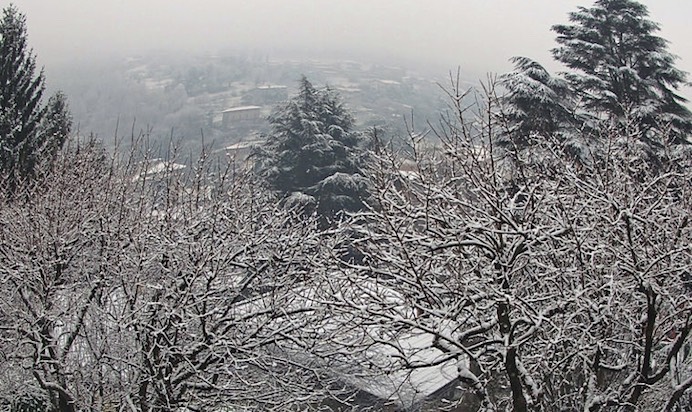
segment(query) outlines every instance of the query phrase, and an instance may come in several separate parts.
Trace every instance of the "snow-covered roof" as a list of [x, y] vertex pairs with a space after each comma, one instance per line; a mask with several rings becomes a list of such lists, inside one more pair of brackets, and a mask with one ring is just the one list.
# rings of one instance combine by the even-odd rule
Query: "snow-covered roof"
[[242, 111], [254, 110], [258, 110], [262, 108], [259, 106], [241, 106], [239, 107], [235, 107], [224, 110], [222, 113], [226, 113]]
[[150, 161], [146, 171], [142, 172], [133, 178], [133, 181], [137, 181], [145, 178], [146, 177], [172, 171], [184, 169], [187, 167], [186, 165], [173, 162], [167, 161], [160, 159], [154, 159]]
[[265, 85], [263, 86], [258, 86], [257, 89], [260, 90], [272, 90], [279, 89], [279, 90], [283, 89], [287, 89], [287, 86], [283, 85]]
[[434, 364], [445, 359], [445, 353], [433, 347], [434, 334], [423, 332], [409, 332], [401, 335], [392, 340], [390, 345], [381, 343], [372, 346], [368, 351], [368, 357], [390, 359], [404, 357], [409, 365], [417, 365], [421, 367], [409, 368], [403, 365], [386, 374], [366, 379], [352, 378], [349, 383], [379, 398], [392, 401], [408, 409], [420, 402], [430, 399], [432, 395], [456, 380], [458, 376], [457, 360], [449, 360], [439, 365]]
[[399, 85], [402, 84], [398, 81], [387, 79], [381, 79], [378, 81], [382, 84], [389, 85]]
[[248, 141], [243, 141], [232, 144], [225, 147], [224, 149], [228, 151], [233, 150], [237, 150], [248, 149], [261, 144], [265, 142], [262, 140], [250, 140]]
[[[344, 328], [341, 322], [353, 320], [336, 313], [315, 326], [315, 332], [329, 337], [333, 342], [341, 342], [347, 346], [351, 340], [354, 347], [346, 351], [351, 358], [344, 361], [343, 370], [332, 364], [333, 372], [345, 383], [358, 390], [366, 392], [378, 398], [406, 409], [412, 408], [417, 404], [431, 399], [439, 390], [456, 381], [458, 376], [459, 362], [467, 362], [465, 358], [445, 360], [449, 356], [432, 345], [436, 335], [416, 329], [409, 329], [394, 333], [384, 324], [363, 325], [362, 328]], [[365, 279], [338, 293], [337, 299], [348, 295], [365, 297], [375, 295], [392, 305], [389, 309], [396, 308], [396, 312], [407, 318], [415, 316], [415, 311], [406, 304], [402, 296], [397, 292], [372, 280]], [[316, 307], [325, 304], [314, 289], [300, 286], [291, 290], [292, 297], [288, 306], [281, 309]], [[236, 310], [245, 311], [255, 311], [268, 304], [273, 304], [272, 300], [260, 295], [239, 304]], [[299, 358], [308, 354], [298, 347], [293, 350]], [[332, 352], [335, 348], [332, 343], [326, 342], [327, 352]], [[350, 350], [360, 345], [363, 350]], [[444, 330], [450, 329], [450, 324]]]

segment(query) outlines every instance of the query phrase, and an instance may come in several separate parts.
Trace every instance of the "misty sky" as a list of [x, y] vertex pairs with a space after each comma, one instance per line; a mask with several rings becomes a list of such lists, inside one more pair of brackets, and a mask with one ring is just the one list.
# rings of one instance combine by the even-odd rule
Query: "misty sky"
[[[549, 49], [555, 45], [550, 25], [567, 22], [567, 13], [576, 9], [576, 5], [591, 6], [592, 0], [122, 0], [13, 0], [27, 16], [31, 43], [44, 66], [64, 61], [91, 59], [109, 53], [141, 54], [154, 49], [176, 49], [182, 52], [236, 49], [270, 53], [286, 49], [315, 54], [328, 53], [334, 55], [345, 52], [351, 57], [362, 53], [405, 62], [429, 64], [443, 72], [461, 66], [462, 70], [476, 75], [488, 72], [504, 72], [511, 69], [508, 58], [519, 55], [535, 58], [553, 70], [558, 67], [550, 61]], [[671, 42], [670, 50], [681, 57], [677, 64], [682, 69], [692, 73], [692, 0], [645, 0], [651, 19], [663, 25], [660, 35]]]

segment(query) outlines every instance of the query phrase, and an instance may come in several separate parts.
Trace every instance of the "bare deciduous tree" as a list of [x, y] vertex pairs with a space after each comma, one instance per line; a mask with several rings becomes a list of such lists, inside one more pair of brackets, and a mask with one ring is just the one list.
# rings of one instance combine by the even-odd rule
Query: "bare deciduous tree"
[[604, 143], [588, 148], [589, 158], [574, 159], [559, 142], [546, 141], [524, 150], [497, 149], [494, 139], [505, 131], [491, 80], [486, 86], [481, 111], [462, 106], [464, 93], [454, 86], [450, 92], [451, 111], [439, 124], [431, 126], [444, 145], [439, 149], [426, 148], [412, 135], [414, 167], [403, 168], [399, 154], [382, 152], [375, 171], [374, 207], [355, 217], [349, 228], [364, 259], [340, 271], [346, 284], [361, 284], [366, 280], [381, 285], [374, 293], [333, 296], [333, 307], [395, 333], [380, 342], [397, 347], [397, 333], [426, 333], [434, 335], [431, 346], [445, 354], [423, 362], [401, 358], [401, 366], [412, 369], [455, 361], [459, 383], [476, 397], [464, 396], [458, 410], [681, 410], [689, 406], [688, 396], [692, 381], [689, 332], [692, 327], [692, 308], [690, 298], [690, 181], [689, 156], [666, 160], [661, 168], [651, 169], [636, 149], [637, 137], [604, 131]]
[[268, 193], [256, 186], [251, 174], [231, 164], [223, 167], [203, 156], [197, 163], [184, 165], [149, 157], [146, 152], [139, 159], [108, 155], [93, 144], [66, 149], [60, 156], [52, 176], [21, 198], [6, 202], [0, 211], [0, 260], [2, 284], [0, 315], [3, 319], [2, 352], [9, 370], [15, 371], [1, 383], [6, 387], [26, 385], [41, 387], [57, 411], [75, 411], [89, 408], [146, 411], [231, 406], [284, 410], [294, 405], [318, 404], [329, 390], [329, 378], [307, 357], [288, 356], [286, 351], [314, 340], [303, 332], [307, 324], [320, 321], [318, 311], [293, 303], [311, 275], [312, 260], [320, 253], [320, 236], [313, 221], [300, 217], [295, 211], [277, 206]]

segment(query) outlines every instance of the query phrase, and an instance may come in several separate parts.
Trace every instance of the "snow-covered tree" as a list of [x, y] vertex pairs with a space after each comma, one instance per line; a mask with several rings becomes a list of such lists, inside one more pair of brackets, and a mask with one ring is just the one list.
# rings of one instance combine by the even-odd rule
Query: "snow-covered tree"
[[551, 28], [558, 34], [556, 40], [559, 46], [551, 50], [555, 59], [574, 71], [563, 74], [583, 103], [584, 109], [592, 112], [602, 119], [620, 122], [634, 119], [642, 130], [642, 136], [650, 140], [649, 144], [661, 144], [661, 134], [672, 129], [667, 135], [674, 138], [676, 143], [684, 142], [692, 130], [692, 114], [684, 105], [685, 100], [675, 90], [686, 83], [686, 73], [674, 67], [676, 57], [667, 51], [667, 41], [656, 35], [659, 25], [649, 20], [646, 6], [633, 0], [597, 0], [591, 8], [579, 7], [577, 11], [569, 14], [570, 24], [555, 25]]
[[56, 152], [56, 148], [61, 147], [68, 135], [71, 125], [71, 120], [64, 95], [59, 93], [51, 98], [47, 105], [41, 105], [44, 88], [44, 73], [35, 74], [35, 57], [28, 47], [26, 17], [12, 5], [3, 9], [3, 15], [0, 21], [0, 173], [15, 184], [23, 180], [32, 178], [45, 171]]
[[[547, 138], [511, 160], [492, 146], [499, 132], [492, 118], [496, 110], [493, 99], [474, 124], [464, 117], [444, 120], [437, 132], [445, 148], [420, 157], [414, 172], [401, 171], [397, 154], [382, 152], [373, 175], [373, 208], [356, 216], [347, 229], [356, 233], [363, 264], [351, 264], [341, 272], [345, 285], [377, 284], [376, 290], [354, 296], [331, 294], [334, 307], [384, 331], [380, 342], [391, 346], [404, 366], [413, 370], [452, 362], [465, 395], [459, 400], [466, 410], [498, 411], [583, 410], [587, 411], [682, 410], [689, 408], [692, 383], [692, 301], [690, 297], [691, 233], [689, 224], [691, 184], [689, 159], [675, 159], [688, 165], [680, 170], [674, 162], [653, 174], [624, 146], [614, 145], [607, 162], [584, 163], [564, 154], [561, 141]], [[405, 358], [396, 338], [400, 334], [430, 334], [429, 346], [438, 351], [436, 357]], [[452, 103], [460, 105], [462, 93], [452, 92]], [[603, 139], [619, 140], [616, 129]]]
[[[597, 142], [604, 129], [620, 128], [620, 134], [637, 135], [637, 139], [646, 145], [649, 158], [658, 158], [669, 144], [689, 143], [689, 136], [692, 131], [692, 114], [683, 104], [687, 101], [675, 91], [686, 82], [686, 73], [675, 67], [676, 56], [667, 51], [667, 41], [655, 35], [660, 26], [648, 19], [648, 12], [645, 6], [633, 0], [599, 0], [590, 8], [580, 7], [569, 15], [570, 24], [562, 24], [551, 27], [557, 34], [558, 47], [551, 50], [554, 58], [569, 69], [558, 76], [551, 75], [539, 64], [527, 58], [514, 58], [516, 70], [502, 77], [502, 84], [506, 90], [504, 120], [509, 123], [509, 132], [505, 140], [513, 139], [519, 146], [524, 147], [529, 136], [556, 135], [568, 141], [576, 136]], [[585, 143], [572, 141], [574, 146]], [[577, 149], [582, 156], [585, 151]]]
[[285, 196], [291, 202], [313, 205], [321, 216], [330, 219], [342, 211], [352, 211], [361, 209], [367, 194], [366, 180], [361, 173], [363, 158], [361, 134], [354, 130], [354, 119], [334, 91], [328, 88], [318, 90], [304, 76], [300, 82], [299, 93], [287, 103], [277, 108], [270, 118], [272, 130], [260, 154], [263, 172], [271, 187]]
[[110, 155], [94, 143], [61, 149], [57, 156], [52, 173], [27, 196], [21, 196], [0, 208], [0, 351], [0, 400], [24, 392], [45, 395], [54, 411], [71, 412], [82, 410], [129, 410], [142, 412], [209, 409], [294, 410], [331, 396], [331, 377], [307, 355], [314, 344], [314, 329], [326, 314], [306, 306], [301, 299], [323, 244], [315, 219], [307, 219], [291, 208], [277, 206], [272, 195], [259, 189], [253, 173], [230, 166], [217, 169], [216, 163], [203, 159], [187, 165], [140, 155]]
[[512, 59], [515, 66], [515, 71], [501, 76], [501, 84], [507, 90], [503, 98], [505, 105], [504, 119], [508, 122], [508, 132], [498, 144], [505, 146], [514, 146], [523, 147], [527, 145], [532, 135], [549, 136], [559, 133], [565, 133], [569, 128], [573, 127], [575, 118], [574, 110], [576, 106], [570, 86], [564, 79], [552, 75], [539, 63], [530, 59], [522, 57], [516, 57]]

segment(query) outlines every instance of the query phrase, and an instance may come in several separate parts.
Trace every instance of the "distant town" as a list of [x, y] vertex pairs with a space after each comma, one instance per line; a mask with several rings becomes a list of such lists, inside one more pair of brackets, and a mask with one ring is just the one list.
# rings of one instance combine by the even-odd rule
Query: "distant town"
[[[167, 55], [129, 57], [122, 64], [122, 75], [112, 71], [98, 73], [97, 69], [76, 75], [72, 72], [58, 73], [57, 80], [68, 95], [87, 96], [71, 105], [75, 120], [81, 124], [81, 129], [96, 132], [107, 144], [113, 137], [116, 125], [123, 131], [139, 130], [151, 129], [154, 140], [166, 141], [172, 136], [187, 146], [199, 146], [202, 133], [206, 142], [221, 146], [248, 140], [257, 140], [257, 136], [268, 131], [267, 118], [275, 107], [297, 91], [297, 81], [304, 75], [317, 86], [326, 86], [338, 93], [356, 119], [357, 126], [363, 130], [375, 126], [385, 129], [392, 135], [408, 133], [407, 127], [424, 127], [427, 121], [434, 121], [447, 106], [443, 90], [449, 80], [430, 77], [407, 68], [346, 60], [276, 59], [261, 57], [208, 55], [185, 59]], [[87, 76], [116, 76], [111, 83], [76, 81]]]

